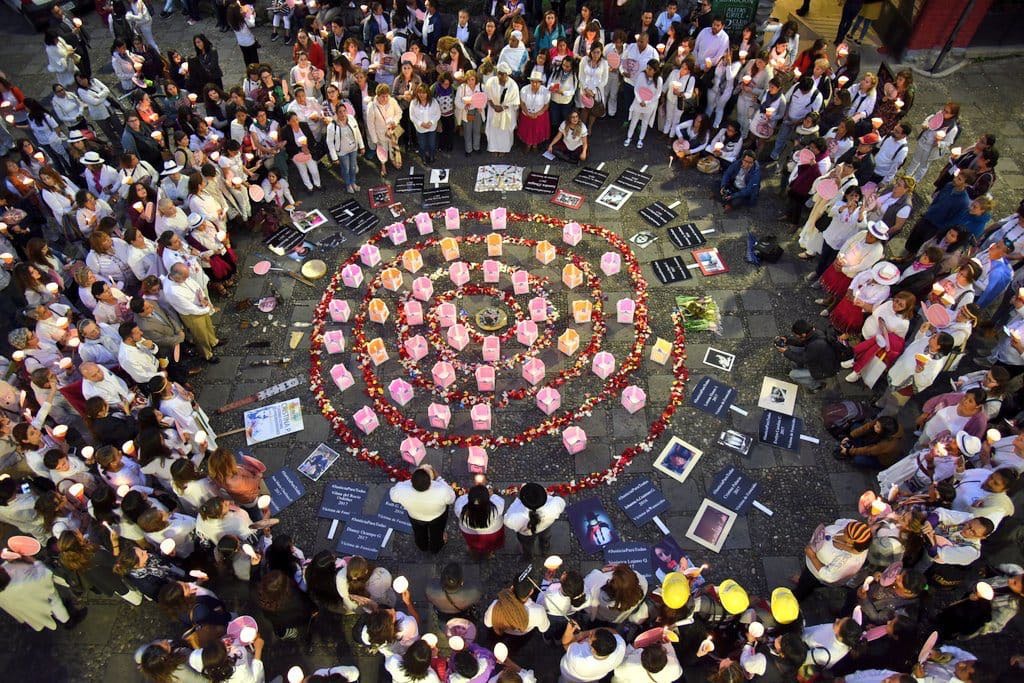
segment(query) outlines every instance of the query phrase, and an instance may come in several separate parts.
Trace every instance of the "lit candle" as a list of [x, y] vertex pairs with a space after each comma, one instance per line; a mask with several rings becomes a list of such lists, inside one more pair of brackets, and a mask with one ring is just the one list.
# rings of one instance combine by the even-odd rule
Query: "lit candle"
[[755, 621], [751, 623], [748, 627], [747, 631], [750, 636], [754, 638], [759, 638], [763, 636], [765, 631], [763, 624]]
[[254, 155], [251, 153], [246, 153], [242, 156], [245, 160], [246, 161], [251, 161], [254, 159]]
[[131, 491], [130, 487], [126, 484], [121, 484], [116, 490], [117, 495], [119, 498], [123, 498]]
[[544, 567], [550, 571], [555, 571], [561, 567], [563, 563], [562, 558], [556, 555], [553, 555], [546, 558], [544, 562]]
[[959, 157], [962, 153], [962, 148], [960, 147], [953, 147], [951, 150], [951, 155], [954, 159]]
[[257, 500], [257, 504], [260, 510], [269, 510], [271, 503], [271, 496], [264, 494], [259, 496]]
[[[227, 232], [222, 230], [216, 233], [216, 239], [221, 242], [225, 241], [227, 237]], [[239, 182], [236, 184], [240, 185], [242, 180], [238, 179]]]
[[986, 433], [986, 438], [987, 442], [991, 445], [999, 441], [1002, 437], [1001, 433], [996, 429], [989, 429]]
[[393, 581], [392, 587], [397, 594], [401, 595], [405, 593], [409, 588], [409, 583], [406, 577], [400, 575], [395, 577]]
[[[197, 94], [193, 93], [188, 94], [188, 98], [192, 104], [196, 103], [198, 98]], [[188, 67], [184, 67], [182, 68], [186, 68]]]
[[173, 556], [176, 548], [176, 544], [173, 538], [168, 538], [163, 540], [160, 544], [160, 550], [164, 555], [169, 556]]
[[882, 118], [878, 117], [874, 117], [870, 120], [873, 128], [876, 129], [880, 128], [884, 122]]
[[840, 87], [841, 88], [845, 87], [845, 85], [849, 82], [849, 78], [847, 76], [843, 75], [838, 78], [838, 83]]
[[744, 75], [741, 80], [742, 80], [743, 84], [748, 84], [752, 81], [752, 77], [748, 74], [749, 75]]
[[195, 443], [201, 446], [207, 443], [207, 436], [206, 431], [200, 430], [195, 433], [194, 438]]
[[144, 208], [144, 204], [140, 201], [141, 202], [135, 202], [132, 206], [135, 211], [139, 213], [141, 213], [142, 212]]
[[289, 669], [287, 673], [287, 677], [288, 683], [301, 683], [305, 676], [303, 671], [301, 667], [297, 666], [294, 666]]
[[307, 142], [307, 139], [305, 135], [301, 135], [296, 138], [296, 143], [300, 146], [305, 146]]
[[17, 362], [22, 362], [26, 357], [25, 352], [21, 350], [17, 350], [12, 353], [12, 359]]
[[195, 569], [197, 570], [191, 570], [189, 573], [190, 576], [200, 581], [205, 580], [209, 578], [207, 574], [201, 570]]
[[864, 580], [861, 587], [863, 590], [867, 591], [874, 580], [874, 576], [868, 575]]
[[210, 116], [207, 116], [203, 118], [208, 125], [212, 125], [214, 121], [214, 117]]
[[142, 68], [142, 64], [137, 62], [134, 65], [134, 67], [135, 71], [140, 72]]
[[709, 635], [701, 642], [697, 652], [697, 657], [702, 657], [707, 655], [714, 651], [715, 647], [712, 637]]
[[37, 161], [41, 163], [45, 162], [45, 157], [43, 153], [41, 152], [36, 152], [33, 156]]
[[269, 138], [274, 141], [278, 141], [278, 133], [276, 130], [272, 130], [269, 134]]
[[935, 137], [937, 141], [943, 141], [947, 135], [945, 130], [939, 130], [935, 132]]
[[666, 48], [665, 44], [657, 44], [656, 49], [659, 54], [663, 54], [665, 52]]
[[801, 78], [799, 77], [803, 74], [802, 73], [800, 69], [794, 66], [793, 71], [793, 75], [797, 78]]
[[465, 646], [465, 640], [460, 636], [454, 635], [448, 638], [448, 643], [449, 647], [453, 652], [457, 652], [463, 650]]
[[68, 430], [68, 426], [61, 424], [54, 427], [53, 432], [53, 437], [59, 441], [65, 441]]
[[128, 440], [122, 444], [121, 449], [123, 453], [130, 455], [135, 452], [135, 445], [133, 440]]
[[93, 446], [86, 446], [82, 448], [81, 454], [84, 460], [88, 463], [92, 460], [95, 451]]
[[724, 148], [724, 144], [721, 142], [716, 142], [714, 145], [714, 150], [716, 151], [720, 151]]
[[209, 156], [210, 159], [215, 162], [219, 160], [221, 154], [217, 151], [213, 151]]
[[9, 124], [13, 124], [15, 120], [14, 116], [12, 115], [5, 115], [5, 121]]
[[8, 252], [3, 252], [5, 253], [0, 254], [0, 261], [5, 265], [11, 265], [14, 261], [14, 255]]
[[151, 137], [155, 140], [159, 142], [162, 140], [163, 136], [162, 132], [158, 130], [151, 132]]
[[746, 59], [748, 55], [748, 51], [746, 50], [740, 50], [738, 54], [740, 59], [742, 60]]
[[903, 100], [899, 98], [897, 98], [894, 103], [897, 110], [899, 110], [903, 108], [904, 104], [905, 104]]
[[236, 188], [237, 187], [241, 186], [242, 182], [243, 182], [241, 177], [239, 176], [233, 176], [231, 180], [232, 186], [233, 184]]
[[73, 497], [79, 502], [84, 502], [85, 497], [84, 492], [84, 485], [81, 483], [75, 483], [69, 487], [68, 491], [69, 495]]
[[73, 24], [75, 28], [80, 28], [82, 25], [82, 21], [81, 19], [76, 17], [72, 21]]
[[494, 645], [493, 651], [495, 658], [498, 663], [504, 663], [507, 658], [509, 653], [508, 648], [503, 642], [499, 642]]
[[242, 549], [243, 553], [252, 559], [256, 559], [256, 554], [251, 544], [246, 543], [242, 545]]
[[258, 632], [256, 628], [249, 626], [244, 626], [239, 633], [239, 640], [243, 645], [248, 645], [254, 642], [258, 636]]
[[47, 291], [52, 295], [57, 294], [59, 290], [59, 284], [52, 282], [46, 285]]
[[420, 638], [425, 642], [432, 648], [434, 648], [437, 646], [438, 640], [436, 635], [432, 633], [426, 633]]

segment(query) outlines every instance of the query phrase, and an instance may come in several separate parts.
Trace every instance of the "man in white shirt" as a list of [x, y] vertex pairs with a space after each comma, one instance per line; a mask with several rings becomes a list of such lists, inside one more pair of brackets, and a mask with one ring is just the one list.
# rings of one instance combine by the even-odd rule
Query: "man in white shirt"
[[560, 683], [587, 683], [600, 680], [619, 666], [626, 656], [626, 644], [622, 637], [610, 629], [600, 628], [577, 634], [571, 621], [567, 626], [562, 638], [562, 644], [566, 651], [560, 662]]
[[155, 343], [143, 337], [141, 330], [133, 323], [127, 322], [121, 324], [118, 329], [122, 342], [118, 354], [119, 365], [139, 385], [146, 383], [162, 371], [161, 363], [156, 355], [157, 347]]
[[82, 361], [95, 363], [108, 368], [114, 368], [118, 363], [117, 356], [120, 345], [120, 340], [116, 334], [116, 327], [103, 326], [91, 320], [85, 319], [78, 324], [78, 331], [81, 342], [78, 348], [79, 357]]
[[776, 143], [771, 153], [770, 163], [778, 160], [789, 141], [794, 131], [811, 112], [819, 112], [823, 103], [821, 91], [814, 87], [813, 78], [806, 74], [790, 89], [786, 95], [787, 106], [784, 118], [779, 127]]
[[911, 128], [907, 123], [899, 123], [892, 130], [890, 134], [883, 139], [874, 157], [874, 174], [872, 179], [876, 184], [890, 183], [907, 158], [909, 148], [908, 139]]
[[649, 35], [645, 32], [640, 32], [635, 43], [628, 44], [623, 51], [622, 62], [620, 69], [621, 79], [630, 87], [621, 87], [619, 91], [619, 97], [623, 99], [621, 110], [628, 111], [632, 104], [635, 93], [633, 86], [636, 78], [641, 74], [650, 60], [659, 58], [657, 50], [649, 44]]
[[391, 501], [402, 506], [410, 518], [417, 547], [426, 552], [438, 553], [446, 541], [445, 529], [447, 524], [449, 508], [456, 500], [455, 492], [445, 480], [437, 475], [433, 468], [428, 465], [423, 465], [414, 471], [409, 480], [398, 482], [390, 491], [389, 497]]
[[[562, 514], [566, 506], [565, 500], [557, 496], [549, 496], [542, 485], [531, 482], [526, 484], [520, 489], [519, 496], [509, 506], [504, 517], [504, 525], [516, 533], [520, 543], [524, 558], [530, 559], [539, 553], [542, 556], [547, 556], [550, 546], [551, 526]], [[531, 523], [531, 512], [535, 512], [535, 523]]]
[[169, 273], [163, 279], [165, 301], [179, 316], [186, 329], [190, 332], [193, 342], [206, 361], [212, 364], [218, 363], [219, 359], [214, 354], [214, 348], [222, 343], [218, 338], [212, 321], [213, 307], [201, 286], [190, 277], [190, 272], [187, 266], [179, 262], [172, 266]]
[[672, 683], [682, 678], [682, 669], [672, 647], [669, 643], [653, 644], [643, 649], [636, 649], [631, 646], [627, 647], [627, 653], [622, 663], [615, 668], [611, 683], [633, 683], [637, 681], [651, 681], [655, 683]]
[[730, 39], [724, 28], [724, 22], [722, 18], [716, 16], [712, 21], [711, 26], [703, 29], [698, 34], [695, 42], [693, 54], [697, 71], [701, 72], [713, 69], [726, 53], [730, 45]]
[[953, 509], [962, 512], [968, 512], [975, 516], [988, 518], [997, 527], [1004, 517], [1013, 515], [1014, 505], [1007, 492], [1015, 485], [1019, 478], [1017, 472], [1010, 468], [1004, 468], [993, 471], [983, 468], [974, 468], [966, 471], [956, 489], [956, 496], [952, 505]]
[[97, 396], [101, 398], [112, 408], [120, 408], [123, 412], [128, 413], [135, 396], [124, 381], [108, 369], [94, 362], [83, 362], [79, 369], [83, 379], [82, 384], [82, 393], [86, 400]]

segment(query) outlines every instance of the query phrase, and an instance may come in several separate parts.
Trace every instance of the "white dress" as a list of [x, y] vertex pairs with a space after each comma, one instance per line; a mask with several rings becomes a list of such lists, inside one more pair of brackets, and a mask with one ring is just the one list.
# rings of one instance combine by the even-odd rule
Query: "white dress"
[[[510, 77], [503, 86], [495, 75], [486, 84], [484, 90], [488, 96], [489, 108], [489, 115], [486, 122], [486, 133], [489, 152], [500, 153], [508, 153], [512, 148], [520, 101], [519, 90], [515, 82]], [[500, 112], [495, 111], [491, 105], [503, 106], [504, 110]]]
[[[905, 337], [909, 328], [909, 320], [894, 311], [891, 299], [879, 305], [866, 319], [862, 326], [861, 334], [864, 339], [868, 339], [879, 334], [879, 321], [883, 321], [887, 332], [895, 334], [901, 338]], [[887, 368], [886, 364], [876, 356], [872, 356], [866, 365], [860, 370], [861, 380], [867, 387], [871, 388], [885, 372]], [[888, 334], [877, 338], [879, 346], [888, 347]]]

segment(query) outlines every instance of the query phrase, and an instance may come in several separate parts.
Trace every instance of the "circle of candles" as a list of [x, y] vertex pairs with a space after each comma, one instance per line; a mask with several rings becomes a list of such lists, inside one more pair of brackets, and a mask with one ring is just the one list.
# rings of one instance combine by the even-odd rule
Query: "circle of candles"
[[394, 578], [392, 586], [395, 592], [400, 595], [404, 594], [409, 588], [409, 583], [407, 578], [400, 575]]
[[258, 507], [262, 510], [270, 509], [271, 501], [271, 496], [264, 494], [258, 497], [257, 502]]
[[507, 658], [509, 653], [507, 645], [501, 642], [495, 644], [493, 651], [495, 658], [498, 663], [504, 663]]
[[289, 683], [301, 683], [305, 676], [303, 670], [298, 666], [292, 666], [287, 673], [287, 679]]

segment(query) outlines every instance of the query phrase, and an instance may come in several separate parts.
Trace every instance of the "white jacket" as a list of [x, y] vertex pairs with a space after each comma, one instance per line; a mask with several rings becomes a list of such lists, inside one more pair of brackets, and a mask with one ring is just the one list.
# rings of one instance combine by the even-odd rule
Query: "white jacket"
[[78, 98], [87, 106], [89, 117], [94, 120], [103, 120], [109, 118], [111, 114], [110, 108], [107, 101], [110, 95], [110, 90], [106, 85], [97, 79], [94, 78], [90, 80], [88, 88], [79, 87], [77, 91]]
[[[327, 125], [325, 136], [325, 140], [331, 159], [336, 161], [340, 157], [341, 133], [340, 124], [335, 118]], [[365, 144], [356, 119], [352, 116], [348, 116], [346, 120], [347, 127], [351, 131], [357, 146], [357, 151], [365, 149]]]

